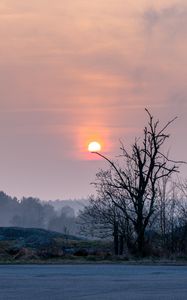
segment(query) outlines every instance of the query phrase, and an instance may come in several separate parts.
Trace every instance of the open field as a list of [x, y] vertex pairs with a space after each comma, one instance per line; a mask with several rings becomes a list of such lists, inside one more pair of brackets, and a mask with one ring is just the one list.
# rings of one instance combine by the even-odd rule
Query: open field
[[143, 300], [150, 299], [154, 300], [159, 299], [187, 299], [187, 266], [141, 266], [119, 265], [111, 265], [98, 265], [0, 265], [0, 300], [6, 300], [12, 299], [17, 300], [28, 300], [35, 299], [39, 300], [50, 299], [61, 299], [65, 300], [78, 299], [78, 300], [85, 299], [95, 300], [104, 299], [108, 300], [115, 299], [115, 300], [122, 299]]

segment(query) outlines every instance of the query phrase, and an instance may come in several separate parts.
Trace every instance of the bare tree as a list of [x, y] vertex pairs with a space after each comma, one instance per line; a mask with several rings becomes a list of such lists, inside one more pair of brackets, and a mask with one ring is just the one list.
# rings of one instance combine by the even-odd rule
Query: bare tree
[[158, 228], [156, 228], [158, 232], [161, 236], [162, 248], [162, 250], [166, 250], [168, 243], [167, 241], [169, 232], [171, 228], [170, 228], [172, 216], [173, 206], [173, 192], [175, 184], [170, 177], [163, 177], [158, 183], [158, 204], [157, 209], [158, 213], [156, 215], [156, 220], [154, 225], [158, 226]]
[[109, 238], [113, 237], [114, 253], [116, 255], [122, 255], [124, 248], [124, 240], [127, 244], [130, 240], [130, 236], [132, 233], [128, 218], [126, 218], [126, 208], [124, 211], [121, 201], [121, 195], [113, 187], [106, 184], [111, 175], [109, 171], [101, 171], [96, 174], [97, 181], [94, 184], [97, 190], [97, 197], [91, 196], [89, 204], [84, 210], [80, 217], [82, 221], [82, 228], [84, 232], [89, 232], [93, 236], [97, 236], [101, 238]]
[[183, 180], [179, 179], [179, 181], [177, 185], [177, 187], [180, 193], [180, 197], [179, 195], [181, 201], [180, 202], [180, 212], [182, 216], [183, 222], [185, 225], [187, 222], [187, 179]]
[[104, 181], [100, 180], [100, 184], [97, 183], [97, 189], [105, 187], [105, 191], [109, 191], [113, 196], [113, 193], [119, 195], [120, 201], [116, 201], [116, 197], [113, 198], [113, 204], [124, 212], [126, 217], [132, 224], [136, 235], [137, 251], [140, 256], [144, 256], [145, 240], [145, 231], [155, 211], [155, 204], [158, 194], [158, 184], [161, 179], [170, 177], [173, 172], [178, 172], [178, 162], [171, 160], [166, 156], [164, 155], [163, 148], [164, 145], [169, 136], [166, 132], [167, 128], [173, 123], [176, 118], [171, 120], [161, 127], [159, 120], [155, 120], [148, 110], [146, 109], [148, 116], [148, 124], [145, 126], [142, 139], [136, 139], [134, 143], [131, 147], [131, 153], [127, 151], [122, 141], [120, 149], [121, 151], [120, 159], [116, 163], [98, 152], [94, 152], [108, 162], [110, 166], [109, 176]]

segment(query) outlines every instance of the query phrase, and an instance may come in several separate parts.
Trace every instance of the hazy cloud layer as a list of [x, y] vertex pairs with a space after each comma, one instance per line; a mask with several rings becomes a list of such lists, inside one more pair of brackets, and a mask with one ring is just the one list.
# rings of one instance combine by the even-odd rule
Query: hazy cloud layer
[[59, 1], [41, 0], [26, 1], [22, 0], [1, 0], [0, 7], [0, 125], [0, 134], [2, 145], [2, 155], [0, 161], [3, 170], [0, 176], [3, 189], [18, 196], [31, 194], [46, 198], [86, 195], [90, 191], [89, 182], [93, 180], [97, 167], [105, 164], [100, 161], [93, 161], [86, 152], [86, 143], [93, 137], [102, 140], [107, 154], [114, 156], [117, 151], [119, 138], [124, 137], [128, 144], [138, 134], [146, 119], [143, 107], [148, 107], [163, 120], [178, 114], [180, 118], [172, 132], [177, 136], [176, 143], [172, 143], [173, 154], [185, 160], [186, 143], [182, 136], [185, 132], [187, 107], [186, 103], [187, 91], [186, 82], [187, 74], [186, 63], [187, 41], [187, 6], [185, 1], [160, 0], [156, 2], [141, 0], [136, 3], [129, 0], [88, 1], [82, 0]]

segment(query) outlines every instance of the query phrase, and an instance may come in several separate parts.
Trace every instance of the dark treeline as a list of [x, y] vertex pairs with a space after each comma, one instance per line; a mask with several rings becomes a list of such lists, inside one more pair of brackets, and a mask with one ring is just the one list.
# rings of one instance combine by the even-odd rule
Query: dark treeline
[[[154, 210], [146, 228], [144, 236], [143, 256], [170, 257], [187, 257], [187, 180], [181, 181], [163, 180], [159, 187], [159, 191], [158, 196], [155, 200], [154, 205]], [[115, 198], [111, 199], [110, 195], [102, 190], [99, 195], [90, 197], [90, 202], [81, 213], [79, 217], [80, 221], [80, 231], [82, 235], [92, 239], [96, 238], [113, 240], [114, 252], [117, 255], [134, 256], [139, 254], [137, 246], [137, 234], [132, 223], [135, 214], [127, 198], [121, 198], [119, 194]], [[149, 204], [146, 204], [144, 208], [147, 212]], [[98, 172], [97, 176], [104, 175]], [[127, 216], [126, 211], [128, 210], [129, 215]]]
[[78, 234], [79, 229], [77, 222], [77, 217], [79, 209], [84, 208], [84, 200], [81, 201], [65, 200], [48, 201], [48, 202], [41, 201], [37, 198], [28, 197], [28, 198], [25, 197], [20, 200], [11, 197], [0, 191], [0, 226], [9, 226], [33, 228], [43, 228], [49, 230], [57, 231], [66, 234]]
[[[92, 239], [113, 240], [114, 246], [114, 253], [117, 255], [136, 255], [136, 234], [131, 223], [127, 218], [121, 207], [124, 201], [119, 197], [114, 202], [105, 194], [98, 196], [91, 196], [89, 200], [76, 201], [76, 200], [64, 201], [60, 200], [45, 202], [41, 201], [37, 198], [30, 197], [19, 200], [11, 197], [0, 191], [0, 226], [7, 227], [9, 226], [31, 228], [40, 228], [60, 232], [69, 235], [76, 235]], [[171, 180], [163, 180], [160, 184], [158, 197], [155, 201], [155, 209], [151, 219], [146, 229], [144, 251], [145, 255], [167, 256], [176, 255], [187, 255], [187, 180], [185, 181], [176, 183]]]

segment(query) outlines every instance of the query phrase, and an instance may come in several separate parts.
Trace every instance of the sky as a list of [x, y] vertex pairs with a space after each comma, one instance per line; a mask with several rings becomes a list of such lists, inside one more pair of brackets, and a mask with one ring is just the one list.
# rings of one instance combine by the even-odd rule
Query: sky
[[[144, 108], [148, 108], [151, 112], [162, 124], [178, 115], [178, 120], [170, 128], [171, 138], [167, 146], [173, 159], [187, 160], [186, 154], [187, 142], [186, 136], [187, 120], [187, 5], [186, 0], [159, 0], [155, 1], [145, 0], [96, 0], [92, 1], [82, 0], [34, 0], [30, 1], [20, 0], [1, 0], [0, 5], [0, 153], [0, 189], [19, 198], [23, 196], [34, 196], [43, 199], [62, 199], [86, 197], [95, 191], [90, 183], [94, 181], [96, 172], [101, 168], [107, 168], [107, 164], [97, 156], [87, 152], [87, 146], [90, 141], [96, 140], [102, 144], [102, 153], [114, 160], [119, 153], [120, 139], [128, 146], [132, 144], [136, 136], [141, 136], [143, 126], [146, 124], [147, 118]], [[183, 166], [183, 174], [187, 176], [186, 170]]]

